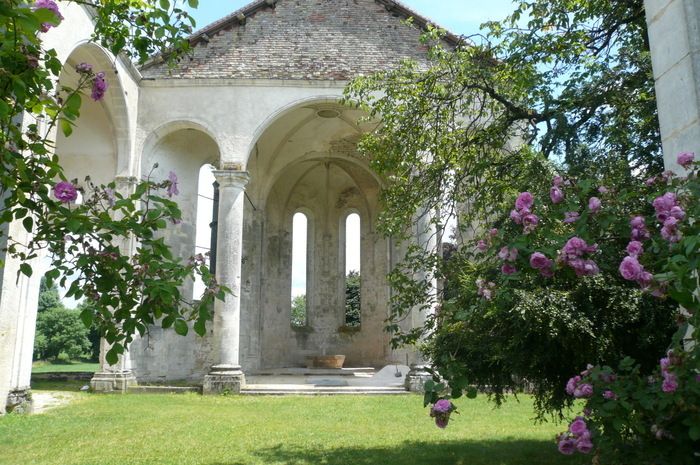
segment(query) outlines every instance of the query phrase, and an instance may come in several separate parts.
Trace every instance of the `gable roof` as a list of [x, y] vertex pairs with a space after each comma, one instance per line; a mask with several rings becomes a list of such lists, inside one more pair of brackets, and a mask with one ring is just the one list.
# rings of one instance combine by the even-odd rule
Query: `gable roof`
[[[249, 4], [200, 29], [190, 36], [190, 44], [193, 46], [215, 34], [223, 29], [242, 24], [250, 17], [259, 11], [268, 8], [274, 8], [279, 0], [256, 0]], [[412, 18], [415, 24], [425, 31], [431, 25], [439, 27], [436, 23], [406, 6], [397, 0], [375, 0], [376, 3], [384, 5], [387, 11], [405, 19]], [[445, 41], [451, 45], [456, 46], [462, 43], [463, 39], [459, 36], [446, 30]]]
[[[205, 27], [190, 37], [191, 49], [188, 55], [181, 58], [177, 66], [171, 70], [162, 61], [154, 60], [141, 68], [144, 78], [169, 79], [271, 79], [294, 80], [349, 80], [358, 75], [394, 68], [404, 59], [426, 61], [428, 46], [420, 42], [420, 34], [432, 23], [395, 0], [258, 0]], [[454, 34], [448, 34], [443, 40], [448, 47], [456, 47], [462, 40]], [[403, 19], [413, 18], [413, 25], [404, 24]]]

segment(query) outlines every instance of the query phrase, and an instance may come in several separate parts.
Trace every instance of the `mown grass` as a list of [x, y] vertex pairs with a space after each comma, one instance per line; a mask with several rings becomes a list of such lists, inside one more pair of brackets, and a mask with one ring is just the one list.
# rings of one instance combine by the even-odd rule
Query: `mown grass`
[[532, 403], [527, 397], [495, 411], [483, 398], [457, 401], [460, 412], [445, 431], [435, 428], [418, 396], [384, 397], [204, 397], [197, 395], [109, 395], [79, 394], [75, 403], [40, 415], [28, 416], [10, 415], [0, 419], [0, 465], [257, 465], [268, 464], [379, 465], [571, 465], [584, 463], [583, 457], [562, 457], [556, 450], [553, 437], [564, 426], [550, 424], [532, 425]]
[[95, 372], [99, 370], [99, 363], [81, 362], [48, 361], [35, 361], [32, 366], [32, 373], [43, 373], [66, 372]]

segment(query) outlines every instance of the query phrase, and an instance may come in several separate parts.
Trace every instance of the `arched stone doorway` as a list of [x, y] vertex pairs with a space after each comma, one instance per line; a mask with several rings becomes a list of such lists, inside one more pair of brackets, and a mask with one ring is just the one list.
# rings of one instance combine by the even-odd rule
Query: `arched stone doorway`
[[[259, 138], [247, 166], [250, 176], [245, 204], [241, 301], [241, 343], [244, 368], [251, 369], [304, 366], [306, 357], [324, 353], [346, 355], [346, 366], [382, 366], [390, 361], [389, 339], [383, 329], [387, 314], [388, 288], [385, 277], [389, 270], [388, 240], [375, 230], [379, 206], [380, 183], [357, 152], [357, 143], [362, 133], [372, 126], [360, 125], [361, 111], [343, 106], [334, 101], [323, 100], [301, 104], [279, 116], [264, 131]], [[361, 325], [352, 328], [345, 326], [345, 220], [350, 213], [359, 213], [361, 221], [360, 259], [361, 267]], [[306, 325], [291, 324], [293, 216], [299, 212], [305, 214], [308, 222], [306, 264]]]

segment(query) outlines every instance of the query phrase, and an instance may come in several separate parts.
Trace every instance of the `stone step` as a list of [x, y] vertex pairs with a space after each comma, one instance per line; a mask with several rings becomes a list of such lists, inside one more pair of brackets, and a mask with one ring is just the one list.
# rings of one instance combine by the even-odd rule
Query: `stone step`
[[201, 386], [154, 386], [143, 385], [139, 386], [132, 386], [128, 388], [128, 392], [133, 393], [141, 393], [162, 394], [169, 393], [178, 394], [190, 392], [201, 394], [202, 390]]
[[317, 386], [281, 385], [248, 385], [241, 391], [241, 395], [302, 395], [306, 396], [323, 395], [405, 395], [410, 393], [403, 388], [393, 387], [342, 386], [324, 387]]
[[246, 372], [246, 376], [371, 376], [375, 373], [375, 369], [371, 367], [347, 368], [335, 369], [313, 368], [287, 368], [265, 369], [250, 372]]

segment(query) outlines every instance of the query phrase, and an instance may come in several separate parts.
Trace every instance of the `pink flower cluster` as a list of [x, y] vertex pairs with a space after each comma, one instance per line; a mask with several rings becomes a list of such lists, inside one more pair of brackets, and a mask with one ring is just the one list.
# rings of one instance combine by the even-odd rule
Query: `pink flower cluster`
[[178, 185], [178, 179], [176, 173], [172, 171], [169, 172], [167, 189], [166, 190], [168, 197], [172, 197], [179, 194]]
[[600, 271], [595, 261], [584, 258], [585, 254], [595, 253], [598, 249], [597, 245], [589, 245], [582, 239], [578, 237], [574, 237], [568, 240], [559, 255], [559, 260], [563, 263], [573, 268], [577, 276], [592, 276], [598, 274]]
[[669, 371], [673, 364], [673, 354], [670, 350], [666, 357], [660, 359], [661, 372], [664, 379], [662, 385], [662, 391], [666, 393], [671, 393], [676, 391], [678, 387], [678, 382], [677, 378], [675, 374]]
[[598, 213], [602, 207], [602, 203], [598, 197], [591, 197], [588, 203], [588, 207], [589, 211], [593, 214]]
[[588, 398], [592, 397], [593, 393], [593, 386], [589, 383], [584, 383], [581, 374], [573, 377], [567, 382], [566, 389], [566, 393], [576, 398]]
[[439, 399], [432, 407], [430, 413], [431, 417], [435, 418], [435, 422], [437, 427], [445, 429], [448, 424], [451, 413], [456, 410], [456, 406], [450, 401], [445, 399]]
[[515, 262], [518, 256], [518, 249], [514, 248], [502, 247], [498, 253], [498, 257], [506, 262], [501, 268], [502, 273], [508, 275], [513, 274], [517, 272], [517, 268], [514, 266], [513, 262]]
[[565, 217], [563, 221], [566, 224], [568, 224], [576, 222], [580, 218], [580, 214], [579, 213], [574, 211], [569, 211], [571, 212], [565, 212]]
[[677, 157], [677, 163], [681, 166], [686, 169], [689, 169], [693, 163], [694, 162], [695, 154], [691, 152], [681, 152]]
[[573, 455], [576, 451], [585, 454], [592, 452], [593, 446], [591, 439], [591, 435], [584, 418], [578, 417], [570, 423], [568, 431], [559, 435], [557, 439], [558, 441], [558, 448], [561, 453], [567, 455]]
[[477, 290], [477, 294], [484, 299], [489, 301], [492, 299], [495, 286], [495, 283], [491, 282], [487, 282], [483, 279], [476, 279]]
[[515, 209], [511, 211], [510, 218], [517, 224], [522, 224], [524, 228], [524, 233], [527, 234], [533, 231], [537, 226], [539, 219], [536, 215], [531, 212], [531, 209], [534, 203], [534, 198], [530, 192], [521, 192], [515, 202]]
[[635, 241], [642, 241], [650, 238], [650, 234], [646, 226], [644, 217], [640, 216], [633, 217], [630, 222], [631, 230], [631, 239]]
[[562, 202], [565, 197], [564, 193], [561, 188], [564, 183], [563, 178], [560, 176], [553, 177], [552, 186], [550, 189], [550, 198], [553, 204], [557, 204]]
[[682, 236], [678, 228], [678, 224], [685, 219], [686, 213], [678, 203], [676, 195], [670, 191], [652, 201], [655, 209], [657, 220], [664, 225], [661, 230], [661, 234], [664, 239], [672, 243], [679, 242]]
[[619, 266], [619, 271], [623, 278], [629, 281], [636, 281], [642, 289], [648, 289], [651, 285], [653, 281], [653, 275], [644, 269], [643, 265], [638, 261], [638, 257], [644, 252], [643, 245], [641, 242], [634, 240], [627, 245], [626, 249], [628, 256], [623, 259]]
[[540, 275], [544, 277], [551, 278], [554, 274], [554, 261], [546, 257], [543, 253], [539, 252], [534, 252], [530, 257], [529, 263], [531, 267], [540, 271]]
[[494, 228], [493, 228], [489, 230], [489, 235], [486, 240], [482, 239], [477, 242], [477, 247], [481, 252], [485, 252], [489, 248], [491, 244], [491, 240], [497, 236], [498, 234], [498, 229]]
[[[60, 23], [64, 18], [60, 12], [58, 6], [54, 0], [36, 0], [33, 7], [34, 10], [41, 9], [47, 9], [53, 12], [57, 18], [59, 23]], [[42, 23], [41, 28], [41, 32], [46, 32], [51, 28], [55, 26], [50, 23]]]
[[106, 92], [108, 85], [105, 79], [105, 72], [98, 72], [95, 76], [93, 80], [92, 87], [92, 91], [91, 96], [94, 101], [98, 101], [102, 100]]

